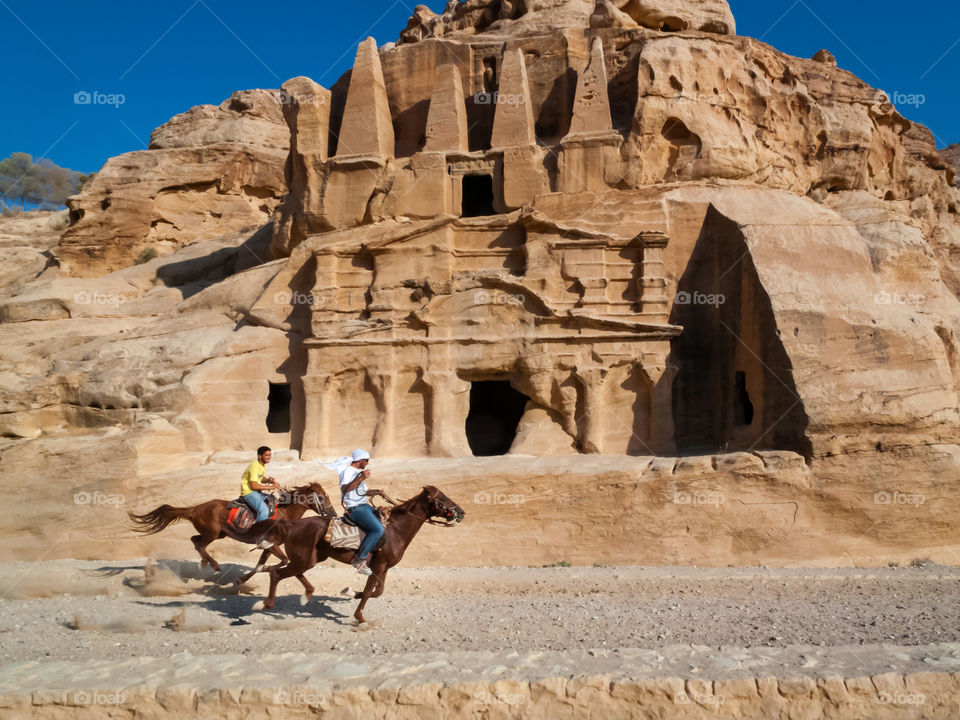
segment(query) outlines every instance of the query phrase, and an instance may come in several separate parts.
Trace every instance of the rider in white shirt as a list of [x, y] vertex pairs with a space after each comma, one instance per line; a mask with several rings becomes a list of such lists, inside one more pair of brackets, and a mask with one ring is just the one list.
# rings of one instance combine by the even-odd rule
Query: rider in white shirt
[[351, 563], [361, 575], [370, 575], [371, 571], [367, 566], [368, 556], [384, 534], [384, 528], [368, 499], [383, 493], [379, 490], [367, 488], [366, 480], [371, 472], [366, 469], [370, 460], [369, 452], [357, 448], [351, 455], [340, 459], [327, 466], [338, 471], [343, 504], [348, 519], [362, 529], [366, 534]]

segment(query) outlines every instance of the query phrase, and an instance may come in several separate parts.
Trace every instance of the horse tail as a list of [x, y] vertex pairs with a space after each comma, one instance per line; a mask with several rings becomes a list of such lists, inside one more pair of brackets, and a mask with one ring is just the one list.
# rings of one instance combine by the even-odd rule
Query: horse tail
[[146, 534], [154, 534], [160, 532], [171, 524], [183, 520], [191, 520], [195, 507], [185, 507], [179, 508], [164, 504], [149, 512], [139, 515], [131, 512], [127, 513], [134, 525], [134, 531]]

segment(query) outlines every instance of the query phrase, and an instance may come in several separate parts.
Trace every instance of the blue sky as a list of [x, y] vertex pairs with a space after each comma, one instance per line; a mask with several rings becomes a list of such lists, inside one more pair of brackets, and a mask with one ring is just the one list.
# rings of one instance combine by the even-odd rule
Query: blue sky
[[[226, 0], [170, 0], [160, 3], [59, 0], [0, 0], [0, 24], [5, 42], [6, 71], [3, 80], [6, 111], [0, 115], [0, 158], [21, 150], [82, 172], [96, 171], [109, 156], [146, 147], [151, 130], [174, 115], [200, 103], [218, 104], [236, 89], [274, 88], [290, 76], [308, 75], [328, 88], [350, 66], [358, 41], [371, 34], [381, 43], [396, 39], [415, 5], [407, 0], [376, 0], [369, 3]], [[933, 0], [914, 0], [909, 6], [888, 0], [730, 0], [741, 34], [758, 38], [789, 54], [809, 57], [823, 46], [837, 56], [839, 65], [899, 99], [898, 108], [907, 117], [931, 128], [940, 146], [960, 141], [958, 70], [960, 66], [960, 4]], [[76, 92], [101, 93], [91, 104], [75, 104]], [[432, 9], [441, 10], [445, 0], [428, 0]]]

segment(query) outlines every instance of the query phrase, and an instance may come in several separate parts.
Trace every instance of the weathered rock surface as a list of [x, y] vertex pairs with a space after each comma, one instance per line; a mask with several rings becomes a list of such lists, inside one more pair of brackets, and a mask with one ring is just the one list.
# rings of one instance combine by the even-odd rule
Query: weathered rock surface
[[516, 36], [547, 32], [558, 27], [582, 28], [641, 27], [670, 32], [692, 30], [721, 34], [735, 34], [735, 22], [727, 0], [467, 0], [463, 2], [450, 1], [442, 14], [435, 13], [424, 5], [418, 5], [401, 35], [398, 44], [416, 43], [431, 38], [439, 38], [455, 35], [487, 34]]
[[[482, 714], [500, 718], [544, 718], [597, 716], [625, 718], [821, 718], [831, 720], [854, 718], [951, 718], [960, 710], [960, 674], [956, 673], [957, 645], [944, 644], [898, 653], [886, 647], [830, 648], [801, 647], [775, 651], [676, 646], [660, 652], [639, 649], [595, 650], [570, 657], [555, 653], [424, 653], [378, 661], [339, 654], [193, 657], [187, 654], [123, 661], [30, 663], [23, 667], [0, 668], [0, 703], [9, 718], [106, 718], [129, 712], [148, 718], [178, 718], [188, 711], [232, 719], [255, 715], [300, 718], [316, 717], [349, 718], [378, 715], [400, 718], [472, 718]], [[822, 673], [802, 668], [803, 662], [832, 668]], [[916, 668], [911, 672], [898, 669], [906, 663]]]
[[10, 217], [0, 217], [0, 298], [4, 298], [15, 293], [29, 283], [37, 279], [51, 264], [51, 251], [55, 248], [64, 229], [68, 223], [67, 213], [62, 211], [56, 213], [32, 212]]
[[[957, 457], [953, 447], [944, 445], [925, 448], [895, 448], [871, 457], [875, 475], [865, 478], [856, 456], [842, 455], [807, 466], [798, 454], [772, 451], [677, 457], [636, 458], [608, 455], [511, 456], [504, 458], [379, 460], [372, 465], [375, 479], [396, 499], [411, 497], [430, 478], [467, 511], [467, 519], [454, 529], [425, 531], [407, 551], [404, 562], [411, 565], [539, 565], [563, 559], [575, 564], [732, 565], [883, 565], [926, 557], [948, 564], [960, 549], [960, 538], [952, 521], [959, 493], [948, 479]], [[180, 507], [235, 494], [249, 453], [189, 453], [177, 424], [141, 421], [130, 435], [110, 426], [85, 437], [45, 437], [5, 444], [0, 450], [4, 464], [30, 476], [46, 470], [62, 480], [34, 490], [33, 516], [43, 521], [34, 535], [17, 537], [15, 516], [0, 522], [11, 557], [31, 557], [39, 537], [45, 557], [138, 557], [150, 552], [165, 557], [195, 557], [189, 538], [195, 532], [190, 524], [181, 524], [152, 537], [130, 533], [126, 512], [144, 512], [165, 503]], [[335, 497], [336, 477], [316, 462], [281, 459], [270, 470], [286, 486], [318, 481]], [[249, 560], [248, 547], [226, 541], [210, 548], [217, 559]], [[95, 492], [124, 501], [63, 505], [79, 492], [93, 498]], [[64, 537], [61, 522], [69, 516], [72, 532]], [[104, 459], [89, 470], [84, 465], [98, 456]], [[215, 422], [211, 417], [197, 417], [205, 425]]]
[[696, 30], [710, 33], [736, 35], [736, 30], [734, 17], [726, 0], [685, 0], [678, 2], [674, 0], [616, 0], [615, 5], [643, 27], [665, 31]]
[[955, 173], [955, 181], [960, 187], [960, 144], [954, 144], [941, 151], [941, 152], [953, 169]]
[[[0, 392], [0, 433], [6, 438], [55, 438], [72, 454], [107, 452], [117, 462], [135, 456], [139, 436], [154, 434], [171, 453], [184, 451], [184, 432], [202, 445], [205, 432], [178, 415], [196, 400], [189, 386], [207, 373], [226, 384], [242, 382], [236, 377], [224, 377], [235, 355], [249, 360], [258, 355], [266, 360], [254, 370], [254, 381], [267, 383], [284, 360], [265, 359], [280, 348], [286, 357], [297, 340], [282, 331], [261, 327], [237, 327], [278, 268], [267, 262], [270, 227], [264, 232], [234, 233], [191, 245], [168, 255], [97, 278], [62, 277], [53, 266], [31, 281], [8, 285], [0, 297], [0, 322], [4, 323], [3, 382]], [[0, 234], [0, 253], [6, 256], [23, 248], [26, 240], [12, 231], [27, 221], [0, 222], [0, 233], [9, 228], [9, 242]], [[216, 424], [219, 412], [215, 401], [198, 407]], [[47, 455], [53, 471], [58, 465], [54, 449]], [[58, 234], [49, 235], [45, 247], [52, 248]], [[259, 411], [252, 437], [260, 437]], [[42, 216], [32, 222], [47, 225], [49, 216]], [[30, 235], [43, 248], [42, 233]], [[40, 249], [35, 263], [47, 260]], [[118, 478], [130, 469], [116, 469]]]
[[289, 148], [290, 137], [283, 124], [281, 113], [285, 98], [275, 91], [250, 90], [237, 92], [218, 106], [206, 105], [198, 106], [172, 118], [166, 123], [153, 131], [149, 145], [150, 150], [205, 146], [227, 143], [252, 146], [261, 150], [286, 154]]
[[182, 247], [234, 231], [254, 229], [267, 223], [285, 191], [282, 169], [289, 149], [289, 134], [284, 125], [279, 94], [274, 91], [254, 90], [238, 92], [218, 106], [201, 106], [177, 116], [154, 132], [148, 149], [111, 158], [79, 195], [69, 199], [71, 226], [66, 230], [55, 253], [64, 273], [79, 277], [96, 277], [158, 255], [166, 255]]
[[[25, 253], [24, 275], [4, 279], [0, 315], [6, 330], [1, 421], [4, 465], [65, 478], [37, 507], [51, 529], [65, 514], [61, 494], [100, 486], [138, 498], [138, 507], [220, 494], [235, 484], [210, 477], [182, 496], [160, 469], [198, 466], [209, 454], [270, 444], [313, 460], [368, 446], [376, 459], [455, 457], [445, 469], [452, 495], [468, 498], [488, 486], [508, 494], [527, 482], [535, 499], [520, 512], [480, 509], [474, 514], [505, 539], [546, 525], [551, 548], [593, 542], [623, 555], [641, 538], [647, 562], [770, 563], [883, 561], [899, 547], [946, 558], [960, 544], [956, 514], [960, 476], [960, 228], [955, 173], [927, 130], [900, 115], [884, 96], [820, 54], [795, 59], [751, 38], [737, 37], [727, 3], [557, 0], [467, 0], [437, 15], [420, 5], [397, 46], [361, 42], [353, 69], [329, 90], [302, 76], [284, 83], [282, 93], [241, 92], [219, 107], [196, 108], [155, 131], [150, 150], [114, 158], [70, 207], [75, 221], [53, 252], [62, 267], [46, 267], [44, 240], [10, 240], [10, 254]], [[123, 542], [80, 542], [98, 525], [120, 528], [121, 518], [84, 510], [57, 553], [130, 553]], [[683, 491], [736, 497], [719, 516], [675, 516], [660, 487], [666, 475]], [[424, 472], [384, 463], [397, 487], [412, 492]], [[633, 536], [616, 530], [622, 506], [635, 507]], [[477, 529], [469, 562], [490, 563]], [[110, 456], [94, 475], [76, 465]], [[23, 554], [36, 547], [32, 537], [9, 543]], [[492, 467], [474, 455], [511, 453]], [[611, 472], [598, 493], [594, 465]], [[534, 540], [517, 561], [544, 551]], [[525, 472], [513, 459], [541, 457]], [[568, 482], [562, 498], [548, 491]]]

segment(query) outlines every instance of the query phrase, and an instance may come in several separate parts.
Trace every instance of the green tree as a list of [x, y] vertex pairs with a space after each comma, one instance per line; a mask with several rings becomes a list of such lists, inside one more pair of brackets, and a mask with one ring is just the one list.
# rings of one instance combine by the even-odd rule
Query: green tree
[[79, 174], [78, 178], [76, 191], [79, 192], [83, 189], [85, 185], [95, 177], [96, 173], [94, 171], [93, 173], [83, 174]]

